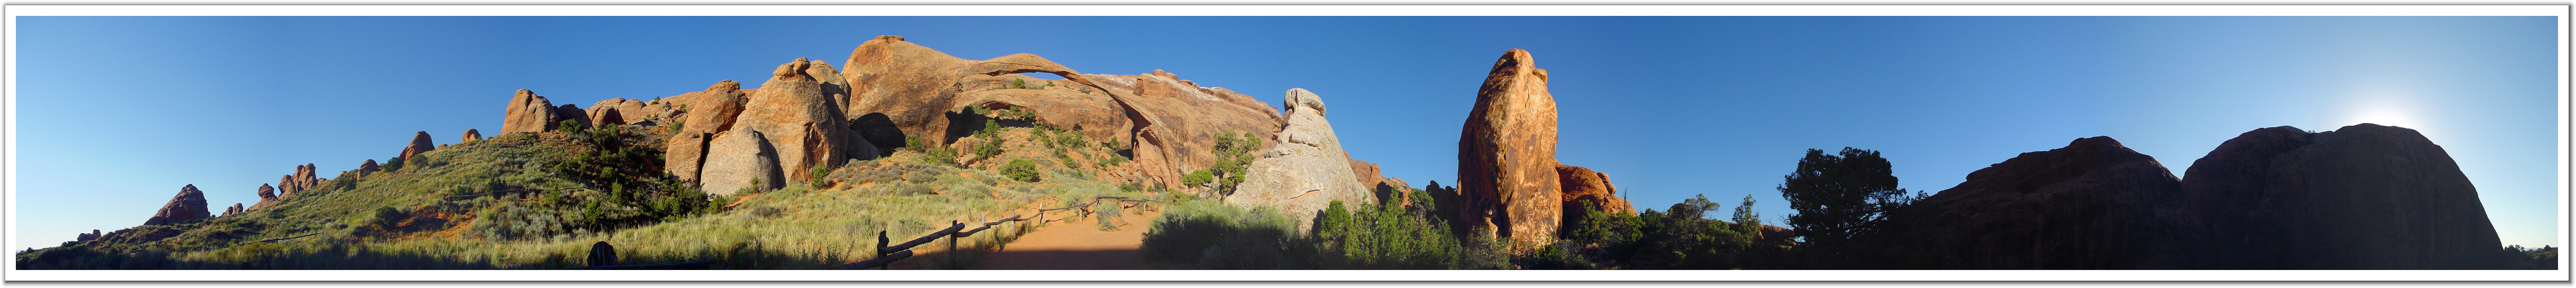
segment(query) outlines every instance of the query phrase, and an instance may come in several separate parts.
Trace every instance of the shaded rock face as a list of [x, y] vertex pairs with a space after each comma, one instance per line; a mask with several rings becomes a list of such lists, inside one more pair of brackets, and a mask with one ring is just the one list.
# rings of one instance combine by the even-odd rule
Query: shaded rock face
[[[715, 134], [707, 149], [706, 161], [701, 169], [700, 182], [705, 192], [716, 195], [732, 195], [737, 191], [748, 187], [766, 191], [783, 187], [784, 174], [781, 168], [778, 153], [764, 134], [752, 129], [741, 129]], [[759, 180], [760, 186], [750, 186], [754, 179]]]
[[484, 137], [477, 130], [469, 128], [461, 135], [459, 143], [480, 140]]
[[666, 140], [665, 155], [667, 172], [681, 180], [691, 183], [699, 183], [701, 168], [705, 160], [705, 152], [712, 137], [710, 133], [698, 132], [681, 132]]
[[101, 233], [98, 229], [94, 229], [91, 232], [78, 234], [75, 241], [85, 242], [94, 240], [100, 237]]
[[2287, 126], [2266, 128], [2244, 133], [2195, 162], [2183, 184], [2185, 210], [2203, 213], [2201, 227], [2212, 232], [2196, 240], [2206, 248], [2194, 254], [2207, 256], [2196, 266], [2214, 269], [2485, 269], [2494, 259], [2484, 258], [2501, 246], [2473, 186], [2445, 150], [2415, 130], [2367, 123], [2311, 134]]
[[1962, 269], [2175, 269], [2184, 263], [2175, 231], [2165, 221], [2179, 218], [2167, 204], [2180, 189], [2182, 183], [2153, 158], [2136, 152], [2107, 137], [2076, 138], [2065, 148], [2026, 153], [1969, 174], [1963, 183], [1917, 202], [1939, 208], [1937, 215], [1928, 220], [1931, 243], [1955, 243], [1951, 250], [1967, 264]]
[[508, 106], [505, 115], [505, 120], [500, 133], [505, 134], [517, 132], [540, 132], [553, 131], [556, 127], [558, 122], [569, 119], [582, 119], [579, 113], [566, 114], [544, 97], [538, 96], [532, 91], [523, 89], [516, 92]]
[[[1330, 202], [1338, 200], [1352, 207], [1378, 202], [1369, 187], [1360, 184], [1330, 125], [1324, 118], [1324, 106], [1318, 96], [1301, 88], [1288, 90], [1286, 97], [1289, 108], [1288, 124], [1279, 132], [1276, 143], [1246, 168], [1245, 181], [1229, 196], [1222, 201], [1230, 205], [1268, 207], [1279, 210], [1285, 215], [1312, 215], [1327, 208]], [[1298, 227], [1308, 227], [1311, 217], [1293, 217], [1301, 220]]]
[[408, 144], [397, 156], [398, 159], [410, 159], [414, 156], [431, 151], [435, 150], [436, 146], [430, 136], [424, 131], [418, 131]]
[[228, 216], [240, 213], [246, 211], [243, 205], [239, 203], [234, 204], [234, 205], [227, 207], [223, 213], [219, 217], [224, 216]]
[[1608, 175], [1582, 167], [1559, 164], [1555, 169], [1558, 175], [1559, 186], [1561, 191], [1560, 202], [1564, 210], [1562, 222], [1568, 224], [1584, 221], [1583, 215], [1591, 211], [1583, 210], [1583, 203], [1592, 203], [1594, 211], [1601, 211], [1626, 215], [1636, 215], [1633, 205], [1617, 195], [1617, 190], [1608, 179]]
[[210, 218], [209, 207], [202, 192], [191, 184], [186, 186], [146, 221], [143, 225], [164, 225], [182, 223], [186, 221]]
[[320, 180], [316, 174], [316, 166], [310, 162], [296, 167], [294, 172], [281, 177], [277, 184], [277, 198], [282, 199], [292, 198], [299, 192], [311, 189], [319, 184]]
[[1499, 235], [1510, 238], [1518, 245], [1531, 246], [1553, 242], [1563, 211], [1554, 158], [1557, 138], [1555, 103], [1546, 88], [1546, 71], [1535, 67], [1529, 54], [1524, 50], [1512, 49], [1499, 59], [1478, 91], [1476, 104], [1465, 122], [1459, 143], [1459, 189], [1461, 194], [1460, 235], [1481, 227], [1493, 226]]

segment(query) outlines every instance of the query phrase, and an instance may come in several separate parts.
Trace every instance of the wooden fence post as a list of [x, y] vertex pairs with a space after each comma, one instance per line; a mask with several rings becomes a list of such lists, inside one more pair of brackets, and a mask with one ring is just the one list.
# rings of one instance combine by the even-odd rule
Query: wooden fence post
[[[875, 250], [870, 250], [875, 253], [876, 257], [871, 259], [882, 258], [888, 254], [884, 252], [884, 248], [888, 245], [889, 241], [886, 230], [881, 230], [878, 239]], [[890, 267], [880, 267], [880, 270], [890, 270]]]
[[[960, 251], [958, 249], [957, 238], [953, 234], [948, 237], [949, 246], [948, 255], [949, 269], [958, 269], [958, 262], [957, 258]], [[952, 220], [952, 226], [963, 225], [959, 221]]]

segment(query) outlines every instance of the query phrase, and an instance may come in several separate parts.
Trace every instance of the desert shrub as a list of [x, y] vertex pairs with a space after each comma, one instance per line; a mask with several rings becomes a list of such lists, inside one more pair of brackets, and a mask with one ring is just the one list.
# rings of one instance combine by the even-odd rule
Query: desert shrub
[[1129, 157], [1119, 156], [1113, 156], [1109, 157], [1105, 157], [1098, 162], [1098, 166], [1105, 169], [1106, 168], [1126, 163], [1130, 161]]
[[954, 167], [962, 167], [962, 165], [956, 161], [957, 156], [956, 151], [947, 148], [931, 147], [923, 147], [923, 162], [944, 165]]
[[1026, 159], [1016, 159], [1003, 166], [1001, 170], [1008, 177], [1014, 180], [1026, 182], [1036, 182], [1040, 180], [1040, 172], [1034, 162]]
[[1210, 183], [1213, 179], [1213, 175], [1211, 171], [1202, 169], [1186, 174], [1182, 179], [1184, 186], [1197, 187]]
[[1121, 207], [1117, 201], [1102, 201], [1095, 205], [1093, 209], [1096, 215], [1095, 223], [1100, 231], [1116, 231], [1120, 229], [1115, 222], [1122, 220]]
[[1578, 204], [1582, 206], [1580, 211], [1586, 211], [1575, 221], [1566, 226], [1567, 232], [1561, 244], [1574, 248], [1575, 252], [1598, 262], [1610, 262], [1632, 257], [1638, 240], [1644, 238], [1642, 229], [1644, 225], [1639, 217], [1622, 213], [1600, 211], [1592, 201], [1583, 201]]
[[993, 157], [1000, 154], [1005, 143], [1000, 137], [996, 136], [988, 139], [970, 147], [973, 153], [980, 158], [989, 157]]
[[1315, 240], [1325, 254], [1325, 269], [1466, 269], [1468, 249], [1446, 229], [1447, 225], [1435, 219], [1410, 213], [1403, 207], [1389, 205], [1365, 204], [1354, 209], [1337, 200], [1330, 203], [1316, 221]]
[[807, 182], [810, 187], [816, 189], [820, 189], [829, 185], [828, 176], [831, 174], [832, 168], [828, 165], [817, 164], [809, 169], [809, 178]]
[[1753, 237], [1739, 233], [1734, 225], [1705, 217], [1706, 213], [1722, 208], [1700, 195], [1671, 206], [1668, 212], [1658, 212], [1650, 209], [1637, 216], [1641, 234], [1632, 256], [1621, 257], [1632, 263], [1655, 263], [1647, 269], [1722, 269], [1739, 268], [1739, 254], [1752, 246]]

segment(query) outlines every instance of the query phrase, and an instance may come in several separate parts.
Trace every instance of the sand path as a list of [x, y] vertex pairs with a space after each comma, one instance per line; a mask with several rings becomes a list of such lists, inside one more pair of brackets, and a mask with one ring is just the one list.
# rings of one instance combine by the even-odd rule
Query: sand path
[[[1143, 216], [1131, 213], [1124, 215], [1119, 231], [1101, 231], [1091, 217], [1050, 223], [1011, 242], [998, 251], [987, 254], [974, 269], [1001, 270], [1128, 270], [1165, 269], [1149, 263], [1142, 259], [1138, 249], [1147, 226], [1158, 213], [1149, 212]], [[1050, 213], [1049, 217], [1068, 217], [1068, 213]]]

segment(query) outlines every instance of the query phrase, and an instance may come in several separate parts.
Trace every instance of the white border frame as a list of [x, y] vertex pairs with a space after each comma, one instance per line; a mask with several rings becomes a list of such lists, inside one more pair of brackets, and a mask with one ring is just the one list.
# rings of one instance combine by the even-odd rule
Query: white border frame
[[[1746, 6], [1563, 6], [1438, 6], [1416, 5], [1364, 6], [858, 6], [551, 6], [10, 6], [0, 10], [0, 16], [675, 16], [1032, 16], [1777, 16], [2438, 16], [2557, 16], [2559, 28], [2559, 218], [2567, 218], [2570, 155], [2568, 66], [2568, 5], [2413, 6], [2292, 6], [2288, 5], [2062, 6], [1998, 5], [1948, 6], [1822, 6], [1800, 5]], [[0, 263], [0, 280], [95, 280], [146, 281], [169, 280], [382, 280], [405, 281], [487, 280], [529, 281], [744, 280], [1060, 281], [1073, 280], [1132, 281], [1140, 280], [1221, 281], [1598, 281], [1753, 280], [1913, 281], [1926, 280], [2040, 281], [2163, 281], [2167, 280], [2270, 281], [2488, 280], [2523, 281], [2569, 281], [2568, 260], [2562, 256], [2561, 270], [2431, 271], [2341, 270], [2135, 270], [2113, 271], [1892, 270], [1470, 271], [1385, 271], [1351, 270], [1308, 271], [1234, 270], [1157, 271], [1018, 271], [999, 278], [989, 271], [931, 270], [866, 271], [787, 270], [781, 271], [619, 271], [443, 270], [437, 273], [403, 270], [222, 270], [16, 270], [13, 260]], [[0, 161], [8, 161], [1, 172], [16, 172], [16, 35], [11, 32], [6, 41], [8, 69], [6, 111], [0, 111], [0, 133], [8, 136]], [[16, 173], [6, 173], [7, 203], [16, 204]], [[2567, 247], [2568, 221], [2561, 220], [2559, 247]], [[19, 247], [14, 229], [7, 232], [8, 247]], [[16, 27], [16, 17], [6, 17], [7, 27]], [[7, 222], [15, 228], [14, 208]], [[1136, 275], [1164, 275], [1138, 279]]]

